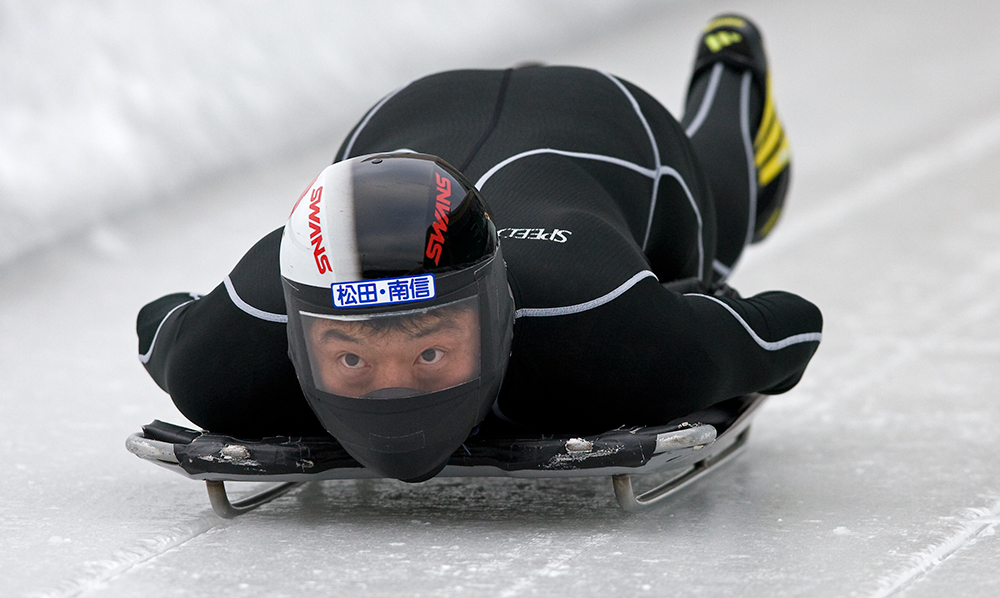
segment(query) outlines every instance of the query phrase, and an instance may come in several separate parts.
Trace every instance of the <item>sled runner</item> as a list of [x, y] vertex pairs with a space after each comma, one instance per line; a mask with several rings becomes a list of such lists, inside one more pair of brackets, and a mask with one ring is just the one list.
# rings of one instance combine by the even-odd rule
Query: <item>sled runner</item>
[[[494, 425], [492, 429], [478, 428], [452, 456], [439, 477], [499, 476], [504, 477], [586, 477], [611, 475], [618, 504], [626, 511], [641, 511], [657, 503], [710, 472], [739, 452], [746, 442], [752, 417], [764, 400], [764, 395], [755, 394], [731, 399], [662, 426], [615, 429], [599, 435], [581, 437], [515, 434], [512, 429]], [[155, 420], [127, 438], [126, 448], [137, 456], [192, 479], [205, 480], [213, 510], [223, 518], [233, 518], [285, 494], [306, 482], [328, 479], [374, 478], [378, 476], [355, 461], [333, 437], [280, 437], [246, 440], [194, 430]], [[230, 502], [225, 486], [226, 481], [278, 482], [276, 486], [239, 501]], [[656, 473], [672, 474], [668, 480], [638, 495], [632, 485], [633, 476]]]

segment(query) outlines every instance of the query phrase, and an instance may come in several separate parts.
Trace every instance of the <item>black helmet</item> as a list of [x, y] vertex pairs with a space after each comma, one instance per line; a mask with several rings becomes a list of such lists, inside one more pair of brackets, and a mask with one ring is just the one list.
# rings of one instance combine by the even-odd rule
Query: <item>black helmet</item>
[[381, 475], [416, 482], [436, 475], [488, 411], [497, 396], [510, 352], [514, 310], [495, 227], [480, 194], [458, 171], [436, 156], [413, 153], [390, 153], [354, 158], [328, 166], [298, 200], [285, 227], [279, 252], [288, 319], [289, 354], [306, 398], [323, 425], [359, 462]]

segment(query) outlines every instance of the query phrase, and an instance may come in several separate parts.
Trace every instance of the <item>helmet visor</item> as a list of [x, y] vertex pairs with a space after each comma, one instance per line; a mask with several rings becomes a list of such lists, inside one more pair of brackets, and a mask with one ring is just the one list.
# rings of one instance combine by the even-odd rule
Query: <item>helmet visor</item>
[[474, 296], [441, 305], [399, 312], [356, 315], [319, 314], [300, 311], [304, 339], [316, 388], [324, 392], [345, 397], [393, 398], [418, 395], [447, 389], [479, 378], [481, 365], [479, 303]]

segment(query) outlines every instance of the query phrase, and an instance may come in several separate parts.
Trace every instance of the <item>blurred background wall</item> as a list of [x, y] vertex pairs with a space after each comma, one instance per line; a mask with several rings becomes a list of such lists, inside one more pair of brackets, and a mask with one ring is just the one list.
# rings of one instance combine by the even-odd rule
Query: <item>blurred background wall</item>
[[600, 29], [635, 20], [654, 0], [487, 0], [472, 2], [445, 0], [252, 2], [50, 1], [0, 1], [0, 266], [112, 216], [165, 199], [216, 173], [266, 164], [301, 148], [327, 146], [331, 159], [344, 134], [370, 105], [399, 85], [432, 71], [468, 67], [506, 67], [547, 48], [580, 42]]

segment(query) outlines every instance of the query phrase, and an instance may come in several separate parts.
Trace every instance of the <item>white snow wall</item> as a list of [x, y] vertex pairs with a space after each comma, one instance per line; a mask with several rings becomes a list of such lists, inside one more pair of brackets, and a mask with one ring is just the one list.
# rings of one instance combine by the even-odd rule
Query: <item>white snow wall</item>
[[341, 135], [378, 98], [404, 82], [437, 70], [478, 66], [501, 67], [532, 58], [532, 50], [582, 41], [599, 30], [640, 16], [653, 0], [504, 0], [227, 2], [159, 1], [0, 1], [0, 265], [125, 210], [164, 198], [213, 173], [258, 164], [322, 143], [331, 146], [331, 159]]

